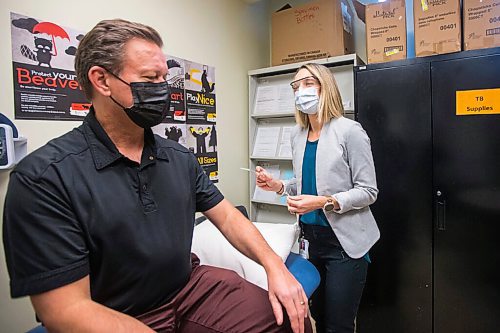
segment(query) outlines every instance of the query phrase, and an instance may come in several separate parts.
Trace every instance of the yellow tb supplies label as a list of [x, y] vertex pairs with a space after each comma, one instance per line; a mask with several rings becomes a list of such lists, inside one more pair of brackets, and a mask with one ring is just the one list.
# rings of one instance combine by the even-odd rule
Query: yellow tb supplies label
[[500, 114], [500, 88], [495, 88], [493, 89], [472, 90], [462, 91], [456, 91], [456, 116], [471, 115]]

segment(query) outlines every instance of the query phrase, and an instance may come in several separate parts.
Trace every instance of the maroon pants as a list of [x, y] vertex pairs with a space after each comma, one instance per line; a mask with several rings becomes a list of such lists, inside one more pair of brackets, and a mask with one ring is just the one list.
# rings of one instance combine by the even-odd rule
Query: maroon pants
[[[285, 321], [281, 326], [277, 325], [266, 291], [248, 282], [232, 271], [215, 267], [200, 265], [197, 257], [192, 254], [192, 273], [186, 286], [168, 303], [136, 318], [158, 332], [209, 333], [258, 333], [291, 332], [290, 323], [284, 310]], [[310, 333], [312, 329], [310, 321], [306, 318], [305, 323], [306, 327], [305, 332]]]

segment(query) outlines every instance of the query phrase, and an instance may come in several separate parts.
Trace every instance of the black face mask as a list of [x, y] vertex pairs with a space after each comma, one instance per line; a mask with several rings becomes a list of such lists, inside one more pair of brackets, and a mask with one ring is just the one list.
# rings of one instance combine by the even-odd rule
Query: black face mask
[[143, 128], [149, 128], [160, 124], [166, 116], [170, 107], [171, 95], [169, 86], [167, 82], [154, 83], [148, 82], [134, 82], [128, 83], [116, 75], [112, 72], [108, 70], [108, 72], [124, 83], [130, 86], [134, 102], [133, 106], [126, 108], [119, 103], [111, 96], [110, 97], [115, 103], [121, 107], [132, 121], [137, 125]]

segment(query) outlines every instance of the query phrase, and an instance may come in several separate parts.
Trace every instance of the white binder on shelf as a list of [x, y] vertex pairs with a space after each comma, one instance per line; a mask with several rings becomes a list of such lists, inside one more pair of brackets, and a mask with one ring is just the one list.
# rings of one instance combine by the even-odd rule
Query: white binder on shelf
[[257, 128], [256, 136], [255, 137], [253, 151], [252, 155], [260, 157], [275, 157], [280, 135], [280, 127], [266, 127], [262, 126]]
[[257, 115], [274, 114], [289, 114], [294, 112], [294, 94], [292, 88], [287, 84], [269, 84], [265, 85], [257, 86], [253, 114]]
[[278, 157], [285, 158], [291, 158], [292, 156], [291, 143], [291, 131], [293, 127], [291, 126], [283, 126], [281, 129], [280, 141], [279, 144], [278, 153]]

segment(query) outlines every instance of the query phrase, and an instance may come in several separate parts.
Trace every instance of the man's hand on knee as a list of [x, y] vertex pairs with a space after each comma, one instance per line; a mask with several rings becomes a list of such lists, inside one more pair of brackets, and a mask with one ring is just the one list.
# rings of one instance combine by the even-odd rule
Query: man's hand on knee
[[267, 272], [268, 277], [269, 297], [278, 326], [283, 324], [283, 315], [282, 306], [284, 307], [289, 317], [292, 329], [294, 333], [304, 333], [304, 318], [307, 318], [308, 310], [308, 306], [307, 297], [301, 285], [288, 270], [285, 265], [281, 263], [281, 265], [275, 265], [272, 270]]

